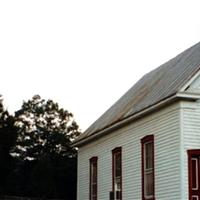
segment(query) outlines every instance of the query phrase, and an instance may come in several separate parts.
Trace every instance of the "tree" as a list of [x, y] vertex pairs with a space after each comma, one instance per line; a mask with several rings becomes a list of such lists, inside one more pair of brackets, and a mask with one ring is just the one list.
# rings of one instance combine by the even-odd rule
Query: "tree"
[[72, 148], [71, 145], [72, 141], [80, 134], [79, 128], [76, 122], [74, 121], [72, 113], [71, 113], [66, 110], [59, 108], [58, 104], [51, 100], [47, 100], [41, 99], [40, 95], [35, 95], [32, 99], [27, 101], [23, 103], [22, 108], [15, 113], [16, 120], [15, 124], [18, 129], [18, 134], [17, 144], [14, 150], [15, 155], [21, 159], [25, 160], [27, 159], [31, 160], [40, 159], [47, 155], [56, 156], [56, 155], [63, 156], [72, 157], [76, 155], [76, 149]]
[[16, 129], [14, 125], [14, 117], [10, 115], [6, 109], [4, 108], [2, 96], [0, 99], [0, 164], [0, 193], [2, 194], [6, 192], [6, 187], [7, 177], [9, 176], [10, 172], [12, 169], [14, 160], [12, 158], [10, 154], [10, 151], [11, 149], [14, 145], [16, 141], [17, 135]]
[[[15, 113], [15, 125], [18, 130], [18, 136], [15, 148], [13, 148], [12, 154], [21, 161], [18, 172], [15, 177], [21, 176], [22, 184], [23, 191], [26, 191], [30, 195], [45, 198], [49, 197], [58, 198], [76, 199], [76, 184], [77, 150], [71, 146], [72, 141], [78, 137], [80, 133], [79, 128], [73, 117], [72, 113], [59, 107], [58, 104], [50, 100], [44, 100], [39, 95], [35, 95], [32, 99], [25, 102], [23, 102], [22, 108]], [[24, 169], [29, 170], [24, 173]]]

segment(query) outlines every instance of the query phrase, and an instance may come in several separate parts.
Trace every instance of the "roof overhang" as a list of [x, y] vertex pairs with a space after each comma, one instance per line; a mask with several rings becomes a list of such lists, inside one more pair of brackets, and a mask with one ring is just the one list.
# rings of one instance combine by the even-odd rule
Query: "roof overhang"
[[103, 129], [93, 133], [89, 135], [79, 139], [75, 140], [72, 146], [75, 147], [80, 147], [93, 141], [112, 132], [113, 131], [122, 127], [130, 123], [131, 122], [151, 113], [154, 112], [162, 107], [166, 106], [176, 101], [182, 100], [189, 101], [195, 101], [199, 99], [200, 99], [200, 94], [192, 92], [184, 91], [186, 92], [179, 92], [149, 107], [144, 109], [139, 112], [125, 118]]
[[176, 94], [177, 98], [189, 100], [196, 100], [200, 99], [200, 94], [198, 93], [187, 91], [185, 92], [180, 92]]

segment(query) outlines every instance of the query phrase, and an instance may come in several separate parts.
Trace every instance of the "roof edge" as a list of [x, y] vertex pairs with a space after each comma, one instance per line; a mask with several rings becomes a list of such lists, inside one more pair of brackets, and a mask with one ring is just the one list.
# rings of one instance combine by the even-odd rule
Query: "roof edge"
[[95, 132], [91, 135], [87, 136], [89, 137], [84, 137], [84, 138], [76, 142], [76, 140], [73, 145], [74, 146], [78, 147], [82, 146], [87, 143], [92, 141], [93, 140], [103, 136], [109, 133], [114, 130], [118, 129], [123, 126], [135, 120], [144, 116], [145, 115], [149, 114], [157, 109], [166, 105], [170, 103], [176, 99], [177, 97], [176, 95], [172, 95], [172, 96], [162, 101], [147, 108], [126, 118], [119, 121], [104, 129], [97, 132]]
[[76, 141], [71, 145], [74, 147], [80, 147], [88, 143], [105, 135], [110, 133], [110, 132], [120, 128], [123, 126], [128, 124], [134, 120], [138, 119], [146, 115], [151, 113], [160, 108], [166, 106], [171, 103], [181, 99], [184, 100], [191, 101], [195, 101], [198, 99], [200, 99], [200, 94], [189, 93], [183, 92], [179, 92], [181, 93], [176, 93], [167, 98], [145, 109], [118, 122], [104, 129], [97, 132], [95, 132], [91, 135], [87, 137], [82, 138], [81, 140]]

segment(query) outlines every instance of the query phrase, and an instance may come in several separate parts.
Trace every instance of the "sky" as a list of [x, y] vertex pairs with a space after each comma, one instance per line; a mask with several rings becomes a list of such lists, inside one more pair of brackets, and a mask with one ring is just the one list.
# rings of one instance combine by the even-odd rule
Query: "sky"
[[53, 0], [0, 0], [0, 92], [3, 96], [5, 107], [12, 113], [20, 109], [22, 102], [32, 98], [36, 93], [45, 99], [51, 99], [59, 103], [60, 107], [68, 110], [74, 114], [75, 119], [83, 132], [90, 125], [115, 102], [137, 81], [146, 73], [162, 64], [196, 43], [200, 41], [200, 0], [194, 0], [142, 0], [138, 1], [134, 0], [100, 0]]

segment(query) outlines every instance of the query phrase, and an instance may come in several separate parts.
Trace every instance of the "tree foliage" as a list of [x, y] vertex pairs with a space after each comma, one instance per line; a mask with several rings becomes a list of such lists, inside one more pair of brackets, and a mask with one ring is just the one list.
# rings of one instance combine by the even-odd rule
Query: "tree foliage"
[[15, 129], [14, 122], [14, 117], [10, 115], [6, 109], [5, 109], [3, 104], [3, 100], [1, 97], [0, 102], [0, 164], [0, 194], [4, 193], [6, 190], [6, 185], [7, 179], [11, 170], [12, 170], [14, 160], [13, 159], [10, 154], [10, 151], [12, 147], [15, 143], [17, 136], [16, 127]]
[[17, 144], [14, 150], [15, 155], [22, 159], [38, 159], [42, 158], [47, 155], [56, 156], [56, 155], [63, 156], [72, 157], [76, 154], [76, 150], [70, 146], [72, 141], [80, 134], [79, 128], [76, 122], [74, 121], [72, 113], [71, 113], [66, 110], [59, 108], [58, 104], [51, 100], [47, 100], [42, 99], [39, 95], [35, 95], [32, 99], [27, 101], [23, 103], [22, 108], [15, 113], [16, 120], [15, 124], [18, 129], [18, 134]]
[[39, 95], [35, 95], [33, 98], [23, 103], [21, 109], [15, 112], [15, 116], [10, 115], [5, 109], [0, 98], [0, 182], [0, 195], [28, 196], [33, 197], [39, 197], [43, 199], [48, 198], [58, 198], [74, 200], [76, 199], [77, 154], [77, 150], [70, 146], [72, 142], [80, 133], [79, 128], [73, 117], [72, 113], [60, 108], [58, 104], [51, 100], [44, 100]]

